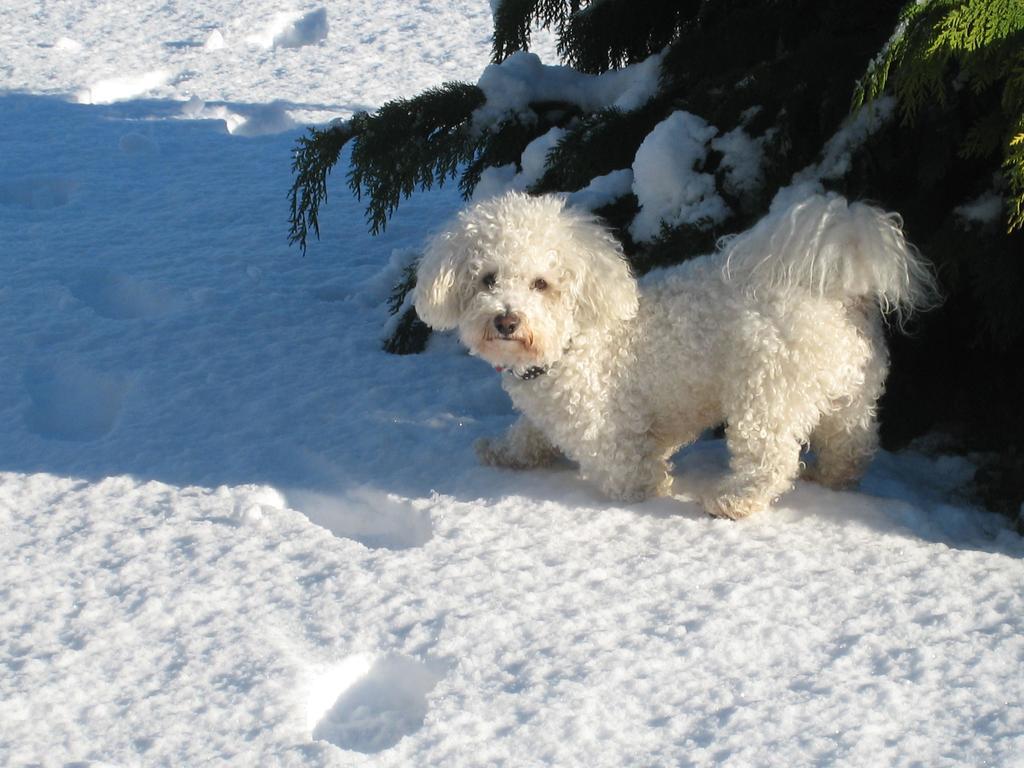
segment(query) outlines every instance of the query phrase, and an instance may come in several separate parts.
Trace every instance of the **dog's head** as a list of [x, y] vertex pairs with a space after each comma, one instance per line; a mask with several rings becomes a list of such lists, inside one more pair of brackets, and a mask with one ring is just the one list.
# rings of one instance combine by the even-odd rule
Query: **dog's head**
[[638, 303], [637, 288], [617, 242], [591, 215], [565, 207], [564, 198], [557, 196], [530, 197], [516, 192], [482, 202], [462, 212], [450, 227], [430, 241], [418, 268], [414, 302], [418, 314], [428, 325], [440, 330], [458, 327], [461, 340], [473, 352], [498, 367], [548, 365], [556, 361], [579, 331], [601, 332], [635, 316]]

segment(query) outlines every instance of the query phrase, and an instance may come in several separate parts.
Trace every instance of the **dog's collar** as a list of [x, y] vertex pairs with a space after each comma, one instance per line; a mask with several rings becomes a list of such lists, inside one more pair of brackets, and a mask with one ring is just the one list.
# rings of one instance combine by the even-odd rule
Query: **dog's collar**
[[508, 373], [517, 378], [524, 381], [529, 381], [537, 378], [547, 373], [549, 367], [543, 366], [533, 366], [524, 370], [520, 370], [510, 367], [495, 366], [495, 370], [501, 373]]

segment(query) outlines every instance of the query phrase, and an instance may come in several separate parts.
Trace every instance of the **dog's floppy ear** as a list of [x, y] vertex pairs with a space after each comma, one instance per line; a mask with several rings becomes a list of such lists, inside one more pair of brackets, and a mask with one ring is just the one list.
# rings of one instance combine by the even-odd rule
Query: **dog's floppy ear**
[[462, 304], [458, 281], [464, 260], [451, 233], [446, 232], [432, 237], [419, 263], [413, 299], [417, 314], [426, 324], [437, 330], [446, 330], [456, 326], [462, 310]]
[[638, 310], [638, 288], [618, 242], [604, 227], [591, 217], [567, 209], [565, 213], [572, 218], [574, 253], [570, 267], [576, 278], [576, 315], [588, 327], [611, 327], [633, 318]]

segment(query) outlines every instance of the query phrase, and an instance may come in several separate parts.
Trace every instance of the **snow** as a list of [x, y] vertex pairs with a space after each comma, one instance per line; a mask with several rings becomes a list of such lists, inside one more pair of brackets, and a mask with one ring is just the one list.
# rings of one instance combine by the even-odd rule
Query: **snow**
[[659, 235], [663, 225], [674, 226], [685, 224], [704, 226], [725, 220], [731, 214], [728, 206], [716, 191], [714, 175], [697, 170], [707, 156], [709, 144], [719, 131], [698, 116], [684, 111], [677, 111], [658, 124], [639, 146], [633, 164], [633, 189], [641, 208], [630, 226], [630, 233], [636, 241], [651, 241]]
[[770, 208], [772, 212], [778, 212], [811, 195], [824, 192], [824, 181], [842, 178], [849, 170], [853, 152], [894, 116], [896, 102], [892, 96], [882, 96], [862, 108], [846, 120], [824, 146], [819, 160], [794, 174], [790, 184], [778, 190], [771, 203]]
[[993, 190], [988, 190], [977, 197], [955, 208], [953, 212], [966, 222], [983, 225], [990, 225], [998, 221], [1002, 213], [1004, 205], [1003, 197]]
[[281, 13], [276, 14], [272, 21], [260, 32], [248, 37], [246, 41], [262, 48], [298, 48], [308, 45], [314, 45], [327, 39], [329, 28], [326, 8], [321, 7], [303, 14], [295, 12]]
[[587, 187], [572, 193], [568, 197], [568, 204], [590, 210], [594, 210], [610, 204], [632, 191], [634, 177], [631, 169], [622, 169], [592, 179]]
[[[1003, 519], [955, 500], [974, 469], [965, 459], [882, 453], [857, 491], [837, 493], [802, 482], [770, 513], [736, 524], [706, 518], [693, 500], [726, 466], [722, 443], [705, 440], [677, 458], [675, 497], [623, 508], [604, 499], [567, 466], [518, 474], [477, 466], [471, 441], [504, 428], [515, 418], [495, 374], [447, 336], [435, 336], [425, 354], [400, 357], [381, 352], [390, 288], [424, 238], [463, 203], [450, 187], [411, 197], [380, 238], [367, 235], [362, 204], [346, 195], [339, 166], [321, 222], [324, 238], [304, 258], [285, 244], [290, 152], [305, 114], [340, 115], [453, 78], [474, 79], [487, 63], [489, 4], [325, 3], [300, 8], [263, 3], [137, 3], [127, 10], [94, 0], [42, 5], [16, 0], [0, 9], [5, 64], [0, 62], [0, 350], [5, 372], [0, 387], [0, 765], [443, 765], [1020, 765], [1024, 744], [1024, 544]], [[297, 48], [260, 48], [243, 41], [282, 13], [307, 13], [326, 8], [327, 39]], [[81, 103], [75, 95], [106, 79], [185, 70], [150, 91]], [[217, 109], [259, 121], [261, 131], [228, 133]], [[622, 173], [590, 186], [623, 188]], [[224, 48], [205, 45], [218, 29]]]
[[[380, 105], [390, 99], [413, 96], [444, 81], [476, 81], [489, 59], [491, 14], [488, 4], [438, 0], [425, 4], [355, 0], [324, 2], [265, 0], [167, 3], [163, 0], [138, 0], [129, 4], [87, 0], [41, 3], [30, 0], [6, 0], [0, 7], [0, 89], [61, 97], [79, 93], [84, 101], [98, 103], [146, 97], [169, 101], [186, 101], [193, 96], [239, 113], [251, 104], [285, 103], [294, 123], [323, 122]], [[543, 52], [553, 47], [542, 35], [537, 37]]]
[[476, 83], [485, 93], [486, 103], [474, 112], [473, 125], [480, 131], [514, 115], [530, 119], [529, 105], [534, 102], [560, 101], [574, 104], [587, 111], [609, 108], [631, 111], [640, 108], [654, 96], [657, 90], [662, 52], [639, 63], [597, 75], [582, 74], [566, 66], [544, 64], [538, 54], [531, 52], [516, 52], [499, 64], [488, 65]]
[[756, 138], [751, 137], [741, 125], [729, 132], [715, 137], [710, 142], [712, 149], [722, 153], [721, 166], [725, 169], [724, 182], [725, 189], [734, 194], [755, 193], [763, 183], [763, 173], [762, 168], [764, 163], [763, 150], [764, 143], [772, 137], [770, 131]]
[[520, 160], [521, 170], [517, 170], [515, 164], [486, 168], [481, 175], [481, 179], [474, 190], [471, 201], [475, 203], [511, 191], [525, 191], [542, 178], [547, 162], [547, 155], [567, 132], [563, 129], [555, 127], [532, 141], [525, 147]]
[[517, 181], [518, 171], [515, 163], [510, 163], [502, 166], [491, 166], [484, 169], [481, 174], [480, 179], [473, 191], [471, 202], [479, 202], [499, 195], [514, 188], [519, 189], [523, 188]]
[[166, 85], [170, 78], [170, 73], [166, 70], [155, 70], [139, 75], [108, 78], [99, 81], [77, 93], [77, 101], [84, 104], [106, 104], [128, 100], [148, 93]]

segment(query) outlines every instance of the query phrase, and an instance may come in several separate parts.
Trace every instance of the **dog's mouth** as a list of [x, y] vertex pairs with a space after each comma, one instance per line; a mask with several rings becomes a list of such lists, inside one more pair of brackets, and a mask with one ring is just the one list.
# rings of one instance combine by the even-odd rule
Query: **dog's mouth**
[[492, 364], [498, 366], [517, 366], [535, 363], [539, 351], [536, 347], [533, 334], [523, 329], [513, 334], [507, 335], [500, 334], [492, 330], [486, 330], [479, 335], [477, 343], [469, 345], [482, 357]]
[[483, 339], [486, 342], [512, 344], [518, 344], [524, 347], [528, 347], [529, 345], [526, 339], [514, 337], [497, 336]]
[[482, 335], [482, 343], [515, 344], [519, 345], [524, 349], [528, 350], [532, 348], [534, 341], [531, 334], [519, 334], [507, 335], [495, 334], [487, 332]]

